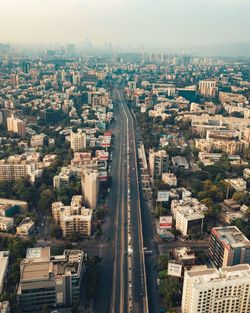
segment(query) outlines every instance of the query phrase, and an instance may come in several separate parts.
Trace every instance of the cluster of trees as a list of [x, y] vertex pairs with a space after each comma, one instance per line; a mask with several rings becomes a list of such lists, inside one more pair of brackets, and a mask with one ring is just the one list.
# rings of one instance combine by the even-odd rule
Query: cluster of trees
[[20, 238], [0, 238], [0, 249], [3, 250], [9, 251], [9, 266], [10, 270], [8, 276], [8, 280], [6, 281], [6, 285], [5, 292], [0, 295], [0, 301], [4, 301], [6, 300], [10, 301], [12, 312], [18, 312], [18, 308], [16, 302], [16, 285], [18, 284], [20, 276], [20, 261], [25, 257], [27, 248], [33, 247], [35, 241], [31, 240], [23, 240]]
[[162, 301], [165, 310], [169, 310], [175, 306], [179, 306], [181, 301], [182, 286], [182, 282], [180, 278], [168, 276], [168, 270], [167, 272], [169, 258], [165, 255], [158, 257], [157, 263], [157, 267], [159, 282], [160, 280], [159, 287], [159, 291]]

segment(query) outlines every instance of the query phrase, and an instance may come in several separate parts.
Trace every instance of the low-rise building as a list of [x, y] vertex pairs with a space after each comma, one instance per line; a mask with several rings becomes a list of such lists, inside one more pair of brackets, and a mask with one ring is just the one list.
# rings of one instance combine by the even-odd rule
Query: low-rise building
[[225, 179], [225, 183], [226, 182], [237, 191], [245, 191], [247, 187], [246, 182], [244, 179], [240, 178], [236, 178], [232, 179]]
[[63, 236], [66, 237], [70, 236], [76, 233], [86, 237], [91, 235], [92, 227], [93, 210], [88, 208], [83, 207], [83, 196], [72, 196], [71, 206], [66, 206], [61, 202], [56, 202], [52, 203], [52, 214], [57, 224], [61, 226]]
[[162, 179], [163, 183], [164, 183], [170, 186], [171, 187], [176, 187], [177, 185], [177, 179], [176, 175], [175, 175], [172, 173], [163, 173], [162, 175]]
[[243, 175], [245, 179], [249, 179], [250, 177], [250, 168], [245, 168], [243, 172]]
[[190, 249], [191, 248], [185, 247], [181, 247], [179, 248], [175, 248], [172, 252], [172, 254], [175, 260], [179, 262], [183, 265], [185, 266], [192, 265], [195, 263], [196, 258], [194, 254]]
[[24, 214], [27, 212], [28, 208], [28, 203], [25, 201], [16, 200], [0, 198], [0, 216], [7, 217], [13, 217], [14, 215], [19, 213]]
[[58, 189], [64, 186], [68, 186], [70, 182], [71, 176], [72, 178], [72, 173], [71, 169], [70, 169], [66, 167], [62, 167], [60, 172], [59, 174], [54, 176], [53, 179], [53, 186]]
[[183, 236], [187, 236], [190, 232], [202, 232], [203, 226], [203, 221], [205, 217], [204, 213], [207, 211], [207, 207], [196, 199], [194, 198], [186, 198], [188, 199], [178, 200], [173, 200], [171, 204], [171, 211], [176, 222], [176, 229], [180, 231]]
[[24, 218], [20, 224], [16, 227], [16, 234], [20, 236], [26, 237], [28, 236], [34, 231], [35, 227], [35, 223], [31, 218], [27, 217], [28, 218]]
[[0, 216], [0, 231], [4, 232], [8, 232], [9, 230], [13, 229], [14, 225], [14, 219], [9, 217], [4, 217]]
[[31, 140], [30, 143], [31, 147], [35, 148], [42, 147], [44, 144], [44, 139], [46, 136], [46, 135], [42, 133], [40, 134], [31, 136]]
[[189, 165], [187, 159], [184, 157], [180, 156], [176, 156], [172, 158], [172, 162], [174, 166], [174, 167], [179, 168], [183, 168], [187, 170], [189, 169]]

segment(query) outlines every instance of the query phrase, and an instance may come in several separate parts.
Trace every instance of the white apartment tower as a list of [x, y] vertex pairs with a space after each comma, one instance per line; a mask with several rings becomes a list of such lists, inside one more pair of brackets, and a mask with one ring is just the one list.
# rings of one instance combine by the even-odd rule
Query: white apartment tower
[[70, 136], [70, 140], [71, 148], [74, 152], [77, 152], [83, 150], [85, 147], [86, 149], [86, 134], [80, 129], [78, 129], [77, 133], [71, 132]]
[[96, 170], [88, 170], [84, 171], [81, 182], [82, 186], [82, 193], [84, 197], [90, 208], [95, 209], [97, 205], [98, 194], [99, 192], [99, 188], [98, 171]]
[[245, 264], [229, 267], [224, 267], [219, 270], [215, 269], [208, 269], [203, 266], [196, 267], [194, 270], [186, 271], [184, 277], [182, 300], [182, 313], [250, 313], [250, 265]]

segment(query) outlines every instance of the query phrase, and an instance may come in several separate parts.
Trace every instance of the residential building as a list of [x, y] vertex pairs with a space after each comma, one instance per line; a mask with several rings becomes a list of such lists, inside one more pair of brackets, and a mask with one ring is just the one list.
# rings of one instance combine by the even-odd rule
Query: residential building
[[16, 200], [10, 199], [0, 198], [0, 215], [6, 217], [13, 217], [15, 214], [19, 213], [24, 214], [27, 212], [28, 208], [28, 204], [26, 201]]
[[[9, 258], [9, 251], [0, 251], [0, 294], [2, 294], [4, 289], [4, 284], [8, 270]], [[0, 311], [1, 313], [1, 309]]]
[[209, 255], [212, 261], [217, 268], [236, 265], [245, 263], [250, 264], [250, 242], [236, 226], [228, 226], [224, 227], [217, 227], [212, 229], [209, 242]]
[[169, 156], [168, 156], [166, 151], [164, 150], [157, 151], [155, 152], [152, 148], [149, 152], [149, 166], [150, 174], [154, 179], [162, 176], [162, 173], [167, 172], [169, 168]]
[[23, 237], [27, 237], [34, 231], [35, 227], [35, 223], [31, 218], [27, 217], [28, 218], [24, 218], [20, 224], [16, 227], [16, 235], [22, 236]]
[[240, 178], [236, 178], [234, 179], [225, 179], [226, 184], [227, 183], [233, 188], [237, 191], [245, 191], [247, 187], [246, 182], [244, 179]]
[[14, 226], [14, 219], [9, 217], [4, 217], [0, 216], [0, 231], [7, 232], [13, 228]]
[[175, 175], [172, 173], [163, 173], [162, 175], [162, 179], [163, 183], [164, 183], [170, 186], [171, 187], [176, 187], [177, 185], [177, 179], [176, 175]]
[[52, 203], [52, 213], [53, 217], [62, 230], [63, 237], [67, 237], [77, 233], [83, 236], [87, 237], [91, 235], [92, 227], [93, 210], [83, 206], [83, 197], [76, 195], [72, 197], [71, 206], [66, 206], [61, 202], [56, 202]]
[[172, 249], [172, 254], [175, 260], [182, 264], [182, 265], [187, 266], [192, 265], [194, 264], [196, 259], [195, 254], [189, 249], [191, 248], [185, 247], [181, 247], [177, 248], [176, 247], [173, 251]]
[[213, 80], [204, 80], [199, 82], [199, 90], [200, 94], [206, 97], [215, 97], [217, 94], [218, 90], [217, 86], [217, 82]]
[[9, 132], [17, 133], [20, 136], [25, 136], [26, 132], [26, 128], [25, 123], [21, 120], [12, 116], [7, 118], [7, 128]]
[[207, 207], [196, 199], [194, 198], [185, 198], [187, 199], [179, 200], [173, 200], [171, 204], [171, 211], [176, 222], [176, 229], [180, 231], [183, 236], [187, 236], [190, 232], [202, 232], [203, 226], [203, 221], [205, 217], [204, 213], [207, 211]]
[[243, 175], [245, 179], [249, 179], [250, 177], [250, 168], [245, 168], [243, 172]]
[[184, 277], [181, 309], [182, 307], [182, 313], [250, 313], [250, 265], [246, 264], [230, 267], [226, 267], [219, 269], [204, 269], [204, 266], [196, 267], [194, 270], [186, 271]]
[[[29, 178], [31, 182], [34, 182], [37, 178], [41, 176], [44, 168], [50, 165], [54, 158], [53, 156], [48, 155], [43, 158], [44, 162], [40, 161], [40, 153], [25, 153], [20, 155], [12, 155], [5, 159], [0, 160], [0, 180], [16, 180], [22, 177]], [[50, 162], [45, 162], [48, 156], [51, 158]]]
[[85, 255], [82, 250], [65, 250], [62, 255], [51, 256], [50, 251], [50, 247], [36, 248], [32, 248], [27, 250], [26, 258], [21, 261], [20, 266], [20, 280], [17, 292], [17, 295], [19, 306], [22, 312], [43, 312], [44, 306], [47, 306], [52, 309], [58, 306], [62, 307], [66, 306], [70, 308], [75, 300], [79, 300], [81, 283], [83, 275], [85, 271], [84, 261]]
[[95, 209], [97, 205], [99, 189], [99, 185], [98, 172], [97, 170], [85, 170], [83, 173], [82, 180], [81, 178], [82, 189], [82, 193], [86, 201], [91, 209]]
[[44, 139], [46, 136], [46, 135], [41, 133], [41, 134], [31, 136], [31, 140], [30, 143], [31, 147], [38, 148], [38, 147], [42, 147], [44, 144]]
[[77, 133], [71, 132], [70, 137], [70, 141], [71, 149], [75, 152], [77, 152], [83, 150], [85, 147], [86, 149], [86, 134], [80, 129], [78, 129]]
[[68, 168], [66, 167], [62, 167], [60, 172], [59, 174], [54, 176], [53, 179], [53, 184], [54, 188], [58, 188], [58, 189], [64, 186], [65, 186], [69, 185], [70, 179], [72, 175], [72, 171]]

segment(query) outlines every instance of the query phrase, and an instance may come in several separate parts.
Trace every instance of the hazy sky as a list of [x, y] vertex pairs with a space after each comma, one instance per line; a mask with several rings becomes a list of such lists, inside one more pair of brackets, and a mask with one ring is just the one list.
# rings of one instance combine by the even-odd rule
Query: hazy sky
[[106, 40], [122, 46], [138, 43], [152, 46], [156, 45], [166, 47], [173, 45], [200, 45], [227, 42], [250, 41], [250, 0], [0, 0], [0, 42], [70, 42], [77, 43], [82, 42], [89, 37], [94, 44], [103, 44]]

